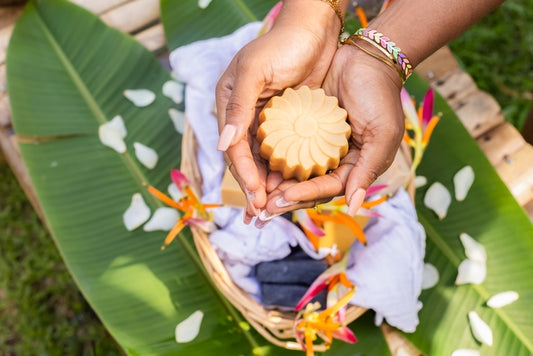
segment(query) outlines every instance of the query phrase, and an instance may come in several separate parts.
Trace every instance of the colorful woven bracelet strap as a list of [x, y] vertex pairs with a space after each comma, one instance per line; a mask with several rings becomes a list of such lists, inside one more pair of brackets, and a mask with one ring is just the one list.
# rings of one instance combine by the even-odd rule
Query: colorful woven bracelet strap
[[327, 3], [330, 5], [337, 15], [341, 24], [340, 33], [341, 35], [344, 31], [345, 24], [344, 17], [341, 10], [339, 6], [339, 1], [341, 0], [320, 0]]
[[354, 36], [361, 38], [367, 38], [379, 45], [391, 55], [392, 55], [393, 59], [402, 69], [404, 81], [412, 74], [413, 68], [410, 62], [406, 56], [396, 44], [387, 37], [380, 33], [375, 30], [369, 30], [365, 28], [360, 28], [355, 32]]
[[356, 47], [367, 54], [382, 62], [393, 69], [397, 72], [403, 85], [404, 79], [403, 74], [390, 58], [385, 58], [357, 44], [354, 40], [356, 37], [352, 35], [347, 39], [343, 42], [346, 44], [350, 44]]

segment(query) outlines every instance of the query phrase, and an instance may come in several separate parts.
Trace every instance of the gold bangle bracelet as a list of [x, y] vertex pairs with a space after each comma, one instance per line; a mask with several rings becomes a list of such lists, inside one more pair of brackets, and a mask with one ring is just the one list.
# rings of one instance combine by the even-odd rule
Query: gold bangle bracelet
[[393, 56], [382, 47], [377, 44], [377, 43], [366, 37], [357, 35], [352, 35], [355, 37], [365, 41], [369, 43], [375, 47], [379, 50], [386, 56], [395, 64], [396, 64], [396, 61]]
[[356, 47], [367, 54], [378, 60], [382, 62], [393, 69], [397, 72], [400, 78], [402, 85], [403, 85], [404, 81], [402, 74], [393, 62], [387, 58], [385, 58], [359, 45], [352, 40], [352, 37], [348, 38], [344, 43], [346, 43], [352, 45]]

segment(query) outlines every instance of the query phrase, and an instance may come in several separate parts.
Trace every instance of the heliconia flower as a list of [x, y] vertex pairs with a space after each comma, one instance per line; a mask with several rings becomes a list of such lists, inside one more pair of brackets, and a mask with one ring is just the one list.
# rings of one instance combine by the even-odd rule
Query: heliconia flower
[[263, 35], [271, 30], [277, 17], [278, 16], [283, 4], [280, 0], [269, 12], [266, 16], [263, 21], [263, 24], [261, 28], [258, 33], [257, 37]]
[[345, 274], [348, 254], [342, 260], [334, 264], [317, 277], [300, 300], [295, 307], [295, 311], [299, 311], [313, 299], [317, 295], [323, 290], [327, 288], [330, 289], [334, 287], [338, 283], [340, 283], [349, 289], [354, 289], [353, 285], [347, 278]]
[[440, 119], [439, 115], [433, 115], [434, 97], [434, 93], [432, 88], [428, 89], [421, 105], [417, 111], [413, 100], [405, 88], [402, 88], [400, 95], [402, 106], [406, 120], [405, 124], [406, 128], [406, 132], [404, 135], [404, 141], [408, 143], [414, 150], [411, 171], [413, 174], [421, 161], [424, 152], [433, 131]]
[[172, 180], [179, 190], [183, 195], [177, 202], [152, 186], [148, 186], [148, 191], [157, 198], [169, 206], [178, 210], [181, 214], [181, 216], [166, 237], [163, 245], [160, 249], [165, 249], [183, 229], [187, 226], [201, 230], [210, 233], [216, 228], [212, 220], [211, 216], [206, 210], [220, 206], [219, 204], [203, 204], [198, 198], [191, 188], [190, 183], [186, 176], [178, 170], [174, 169], [170, 174]]
[[297, 340], [306, 352], [306, 356], [314, 356], [313, 345], [318, 336], [323, 339], [327, 348], [331, 344], [334, 338], [350, 343], [354, 343], [358, 341], [353, 333], [343, 322], [339, 321], [337, 316], [340, 309], [344, 308], [349, 302], [355, 293], [353, 289], [340, 298], [336, 304], [322, 311], [318, 311], [321, 307], [319, 302], [307, 304], [305, 308], [298, 313], [295, 323], [295, 335]]

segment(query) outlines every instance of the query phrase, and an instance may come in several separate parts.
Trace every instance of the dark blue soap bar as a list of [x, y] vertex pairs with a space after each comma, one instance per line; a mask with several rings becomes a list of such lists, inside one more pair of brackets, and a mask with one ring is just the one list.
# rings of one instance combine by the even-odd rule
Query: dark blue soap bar
[[328, 264], [321, 260], [305, 259], [295, 258], [297, 259], [286, 259], [260, 263], [256, 265], [255, 276], [258, 281], [264, 283], [291, 284], [310, 285], [318, 276], [328, 268]]
[[[267, 308], [275, 308], [283, 310], [293, 310], [299, 301], [303, 297], [309, 286], [299, 285], [276, 284], [272, 283], [261, 283], [261, 303]], [[311, 302], [319, 301], [324, 310], [325, 309], [326, 303], [327, 290], [325, 289], [317, 295]]]

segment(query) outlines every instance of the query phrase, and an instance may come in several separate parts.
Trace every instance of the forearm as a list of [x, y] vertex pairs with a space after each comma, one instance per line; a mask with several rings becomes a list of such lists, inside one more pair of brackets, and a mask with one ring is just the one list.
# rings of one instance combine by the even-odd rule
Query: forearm
[[505, 0], [451, 0], [447, 1], [439, 0], [395, 0], [387, 10], [377, 17], [368, 25], [368, 29], [374, 29], [390, 38], [406, 55], [414, 67], [438, 49], [456, 37], [503, 2]]

